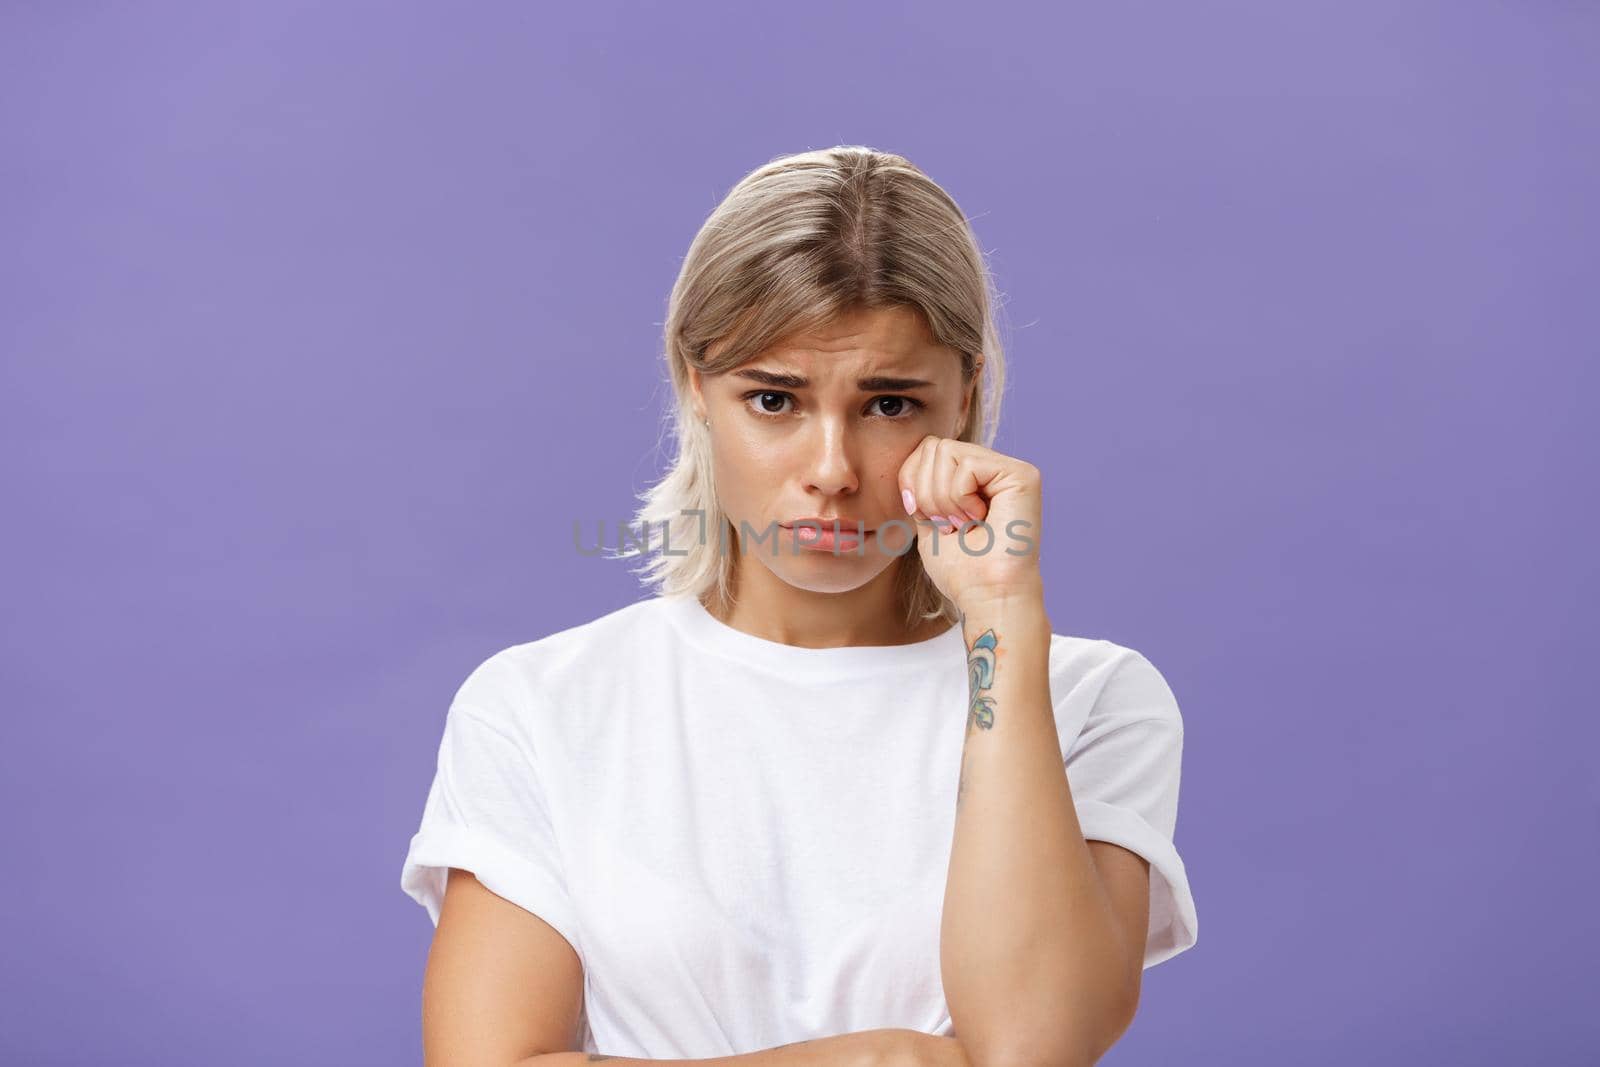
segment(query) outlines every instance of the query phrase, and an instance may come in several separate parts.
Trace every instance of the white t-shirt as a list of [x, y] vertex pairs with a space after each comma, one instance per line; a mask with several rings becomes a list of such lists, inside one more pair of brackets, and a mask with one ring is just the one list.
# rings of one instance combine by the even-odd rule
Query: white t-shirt
[[[470, 870], [491, 891], [537, 915], [567, 938], [584, 965], [581, 1050], [625, 1057], [674, 1059], [737, 1055], [800, 1040], [878, 1028], [953, 1033], [940, 978], [939, 933], [969, 695], [962, 627], [912, 645], [807, 649], [758, 638], [715, 619], [694, 597], [649, 598], [574, 627], [495, 653], [468, 675], [446, 714], [435, 775], [403, 868], [400, 887], [438, 921], [449, 866]], [[1113, 642], [1053, 634], [1049, 683], [1068, 780], [1085, 837], [1122, 844], [1151, 863], [1147, 968], [1195, 944], [1197, 919], [1183, 861], [1173, 845], [1184, 725], [1169, 685], [1144, 655]]]

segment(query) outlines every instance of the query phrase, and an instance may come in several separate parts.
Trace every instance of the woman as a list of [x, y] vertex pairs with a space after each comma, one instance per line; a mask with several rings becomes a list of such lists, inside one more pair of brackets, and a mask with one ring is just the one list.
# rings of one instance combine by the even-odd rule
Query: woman
[[1040, 570], [1041, 470], [991, 449], [1004, 377], [991, 282], [967, 220], [945, 191], [901, 156], [848, 146], [778, 158], [742, 179], [695, 237], [671, 296], [665, 348], [676, 397], [677, 459], [636, 515], [635, 537], [651, 549], [640, 572], [658, 595], [489, 657], [463, 683], [447, 713], [436, 775], [401, 880], [437, 925], [424, 984], [424, 1044], [429, 1062], [571, 1063], [591, 1058], [714, 1059], [756, 1064], [1093, 1063], [1133, 1020], [1142, 970], [1196, 943], [1195, 905], [1174, 842], [1183, 724], [1171, 690], [1145, 656], [1113, 642], [1051, 633]]

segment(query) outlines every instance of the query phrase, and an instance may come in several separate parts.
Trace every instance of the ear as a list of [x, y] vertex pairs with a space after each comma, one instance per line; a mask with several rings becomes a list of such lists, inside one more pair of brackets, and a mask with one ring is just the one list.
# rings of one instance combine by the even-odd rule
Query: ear
[[703, 379], [698, 369], [691, 366], [686, 369], [693, 405], [697, 419], [704, 421], [708, 416], [703, 390]]

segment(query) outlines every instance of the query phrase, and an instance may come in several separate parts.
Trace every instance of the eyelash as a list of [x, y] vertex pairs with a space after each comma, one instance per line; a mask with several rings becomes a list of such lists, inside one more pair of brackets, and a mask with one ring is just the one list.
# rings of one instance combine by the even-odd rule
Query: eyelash
[[[793, 393], [775, 390], [755, 390], [742, 395], [741, 399], [749, 411], [758, 418], [767, 419], [775, 419], [783, 417], [792, 412], [767, 412], [750, 407], [750, 401], [756, 398], [771, 395], [786, 397], [793, 400]], [[886, 394], [875, 398], [869, 403], [874, 404], [886, 399], [897, 399], [908, 405], [910, 409], [908, 413], [894, 416], [880, 415], [876, 417], [891, 421], [902, 421], [910, 418], [916, 413], [926, 408], [926, 404], [914, 397], [895, 394]]]

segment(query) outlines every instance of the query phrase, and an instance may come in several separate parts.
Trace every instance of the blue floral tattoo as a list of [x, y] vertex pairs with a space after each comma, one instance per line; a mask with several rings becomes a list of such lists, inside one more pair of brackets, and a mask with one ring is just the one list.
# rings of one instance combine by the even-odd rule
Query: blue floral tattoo
[[985, 730], [993, 728], [995, 699], [981, 694], [992, 687], [995, 671], [997, 638], [992, 629], [987, 631], [973, 642], [968, 658], [969, 680], [969, 711], [970, 721]]

